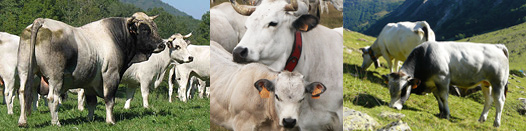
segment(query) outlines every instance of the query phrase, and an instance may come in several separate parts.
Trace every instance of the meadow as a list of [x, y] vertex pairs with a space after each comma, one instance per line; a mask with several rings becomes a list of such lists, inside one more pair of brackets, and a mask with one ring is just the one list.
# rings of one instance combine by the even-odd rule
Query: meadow
[[150, 106], [148, 109], [142, 107], [142, 99], [139, 88], [137, 91], [131, 104], [131, 109], [127, 110], [123, 108], [126, 99], [125, 88], [122, 84], [117, 92], [116, 103], [114, 109], [114, 114], [116, 121], [116, 125], [110, 125], [105, 122], [105, 105], [102, 98], [98, 98], [95, 113], [94, 121], [87, 121], [88, 110], [80, 111], [77, 108], [77, 95], [69, 93], [68, 97], [59, 108], [59, 120], [63, 126], [60, 127], [50, 125], [51, 118], [49, 108], [44, 105], [44, 101], [40, 99], [38, 110], [33, 112], [28, 118], [28, 128], [19, 128], [17, 124], [20, 113], [20, 108], [18, 98], [14, 100], [14, 115], [7, 115], [7, 109], [5, 104], [0, 104], [0, 130], [6, 131], [9, 130], [174, 130], [197, 131], [210, 130], [209, 121], [209, 99], [192, 99], [186, 103], [179, 101], [176, 97], [172, 98], [173, 103], [168, 102], [167, 84], [163, 84], [156, 89], [151, 89], [149, 98]]
[[[449, 105], [452, 118], [450, 120], [438, 118], [439, 111], [437, 102], [432, 94], [424, 95], [416, 95], [412, 94], [401, 111], [388, 107], [390, 100], [388, 88], [381, 76], [389, 73], [384, 59], [380, 58], [382, 66], [376, 69], [372, 65], [365, 73], [361, 73], [362, 56], [359, 48], [372, 45], [376, 38], [364, 35], [356, 32], [344, 31], [344, 106], [368, 114], [380, 123], [376, 128], [380, 128], [392, 122], [396, 121], [396, 119], [384, 118], [379, 116], [380, 113], [385, 111], [406, 114], [401, 120], [408, 123], [412, 130], [522, 130], [526, 129], [524, 122], [526, 120], [526, 116], [519, 114], [518, 107], [520, 103], [517, 99], [526, 97], [525, 89], [526, 85], [526, 78], [510, 74], [509, 83], [509, 89], [501, 120], [501, 127], [497, 128], [493, 128], [493, 124], [495, 113], [495, 107], [490, 109], [487, 121], [483, 123], [477, 122], [482, 111], [484, 99], [481, 91], [469, 95], [465, 97], [460, 97], [449, 95]], [[516, 70], [520, 69], [519, 61], [522, 62], [526, 61], [523, 56], [525, 51], [521, 50], [522, 55], [510, 55], [510, 70]], [[525, 45], [522, 41], [521, 43], [511, 43], [505, 45], [510, 49], [516, 45]], [[509, 39], [523, 39], [524, 37], [519, 38], [511, 37]], [[501, 36], [508, 36], [504, 34]]]

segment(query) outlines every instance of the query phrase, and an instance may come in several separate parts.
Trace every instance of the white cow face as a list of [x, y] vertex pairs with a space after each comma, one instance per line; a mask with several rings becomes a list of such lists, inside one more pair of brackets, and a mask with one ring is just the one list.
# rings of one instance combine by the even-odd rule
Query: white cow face
[[[286, 71], [280, 73], [275, 81], [272, 81], [265, 79], [258, 80], [255, 84], [256, 89], [258, 90], [262, 98], [273, 98], [274, 106], [279, 119], [279, 125], [286, 128], [294, 128], [298, 126], [297, 124], [299, 120], [298, 118], [301, 111], [303, 105], [306, 99], [315, 99], [319, 98], [322, 93], [327, 89], [322, 83], [316, 82], [306, 85], [306, 83], [303, 79], [303, 75], [295, 72], [290, 72]], [[271, 97], [271, 93], [272, 91], [275, 97]]]
[[167, 46], [169, 47], [170, 51], [170, 55], [171, 59], [176, 61], [178, 63], [185, 63], [192, 62], [193, 60], [193, 56], [188, 52], [187, 48], [189, 44], [188, 43], [185, 39], [190, 37], [192, 35], [191, 33], [184, 36], [182, 36], [182, 35], [178, 33], [173, 35], [168, 39]]
[[256, 8], [247, 8], [236, 3], [232, 4], [236, 7], [243, 7], [243, 9], [250, 10], [252, 9], [253, 13], [249, 11], [240, 14], [250, 15], [246, 21], [245, 26], [247, 30], [243, 37], [233, 51], [233, 57], [235, 62], [240, 63], [259, 62], [269, 66], [273, 71], [280, 71], [284, 68], [286, 61], [292, 50], [292, 46], [295, 38], [294, 33], [299, 30], [305, 31], [309, 31], [317, 25], [319, 21], [317, 17], [307, 14], [307, 7], [305, 3], [301, 2], [297, 2], [297, 10], [290, 11], [287, 7], [292, 6], [285, 1], [264, 1]]
[[410, 95], [412, 89], [416, 88], [419, 84], [421, 80], [411, 78], [411, 77], [402, 72], [397, 72], [389, 74], [388, 78], [388, 84], [391, 97], [391, 101], [389, 105], [389, 106], [398, 110], [401, 110], [405, 101], [407, 101]]
[[363, 60], [361, 68], [363, 69], [361, 70], [366, 70], [370, 65], [374, 63], [375, 64], [375, 68], [378, 68], [379, 64], [379, 61], [377, 57], [376, 60], [373, 60], [372, 56], [374, 56], [374, 54], [371, 48], [369, 47], [371, 46], [366, 46], [368, 47], [361, 48], [359, 49], [363, 52], [362, 55]]

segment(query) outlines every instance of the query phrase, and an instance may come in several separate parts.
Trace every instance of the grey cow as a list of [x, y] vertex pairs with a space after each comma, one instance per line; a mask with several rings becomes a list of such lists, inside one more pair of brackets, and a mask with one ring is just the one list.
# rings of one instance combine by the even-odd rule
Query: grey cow
[[30, 112], [30, 104], [32, 91], [31, 86], [33, 78], [28, 76], [35, 74], [42, 76], [49, 82], [49, 94], [47, 98], [49, 102], [52, 125], [60, 125], [58, 117], [58, 108], [59, 96], [72, 88], [83, 88], [85, 91], [86, 99], [89, 111], [88, 116], [88, 120], [93, 120], [93, 116], [96, 103], [96, 96], [103, 97], [106, 104], [106, 123], [115, 124], [115, 120], [113, 116], [113, 109], [115, 102], [115, 96], [120, 79], [126, 70], [131, 64], [148, 60], [149, 56], [153, 53], [161, 52], [165, 47], [161, 38], [158, 34], [156, 25], [153, 20], [156, 16], [151, 17], [142, 12], [138, 12], [127, 18], [119, 17], [106, 18], [80, 27], [73, 27], [62, 22], [50, 19], [46, 19], [38, 18], [29, 26], [24, 29], [21, 35], [18, 57], [18, 63], [17, 67], [21, 83], [19, 91], [21, 107], [21, 113], [18, 124], [20, 126], [27, 126], [27, 116]]
[[485, 103], [484, 108], [479, 120], [481, 122], [485, 121], [493, 101], [495, 99], [496, 111], [494, 126], [496, 127], [500, 126], [500, 119], [505, 100], [505, 93], [507, 90], [507, 81], [509, 74], [508, 51], [504, 45], [498, 44], [479, 44], [463, 42], [434, 42], [430, 41], [418, 46], [412, 51], [403, 65], [399, 72], [392, 73], [383, 77], [388, 79], [389, 83], [389, 89], [391, 96], [391, 101], [389, 106], [401, 111], [404, 102], [408, 99], [411, 93], [422, 94], [432, 92], [437, 100], [439, 105], [440, 112], [439, 116], [445, 118], [449, 119], [450, 113], [448, 103], [448, 90], [450, 85], [455, 85], [463, 89], [469, 89], [481, 85], [485, 99]]

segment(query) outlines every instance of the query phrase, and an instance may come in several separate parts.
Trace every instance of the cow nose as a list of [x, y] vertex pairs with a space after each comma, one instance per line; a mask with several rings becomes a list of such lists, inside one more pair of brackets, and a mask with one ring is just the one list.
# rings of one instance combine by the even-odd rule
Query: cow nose
[[282, 123], [285, 128], [291, 128], [295, 127], [296, 123], [296, 119], [288, 118], [283, 118]]
[[246, 62], [246, 58], [248, 54], [248, 49], [245, 47], [237, 47], [233, 50], [233, 54], [234, 62], [240, 63], [244, 63]]
[[190, 63], [191, 62], [193, 61], [193, 56], [189, 56], [188, 58]]

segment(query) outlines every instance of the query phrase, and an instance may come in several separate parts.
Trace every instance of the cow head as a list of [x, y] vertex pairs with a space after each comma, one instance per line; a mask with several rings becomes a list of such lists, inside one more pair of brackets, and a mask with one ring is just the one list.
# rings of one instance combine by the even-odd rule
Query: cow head
[[294, 34], [297, 31], [307, 32], [314, 28], [318, 24], [319, 20], [317, 17], [307, 14], [307, 6], [305, 3], [292, 0], [290, 4], [283, 0], [267, 1], [263, 1], [257, 8], [250, 6], [238, 5], [235, 0], [231, 0], [232, 5], [237, 12], [243, 15], [250, 15], [247, 19], [245, 25], [246, 29], [247, 29], [243, 37], [233, 51], [234, 62], [240, 63], [259, 62], [269, 66], [273, 71], [280, 71], [284, 68], [286, 61], [292, 50], [292, 46], [295, 37]]
[[390, 76], [382, 76], [385, 77], [383, 78], [388, 80], [388, 84], [391, 97], [391, 101], [389, 105], [389, 107], [391, 107], [400, 110], [402, 109], [403, 105], [408, 99], [410, 95], [412, 89], [414, 89], [420, 84], [420, 80], [412, 77], [402, 72], [395, 72], [390, 74], [388, 75]]
[[132, 17], [127, 19], [127, 27], [130, 34], [135, 41], [136, 45], [135, 46], [136, 53], [131, 63], [146, 61], [152, 53], [158, 53], [164, 50], [165, 46], [163, 43], [163, 39], [159, 36], [157, 26], [153, 20], [158, 16], [153, 16], [151, 17], [142, 12], [138, 12], [134, 14], [133, 13]]
[[[305, 99], [318, 99], [322, 93], [327, 89], [322, 83], [316, 82], [311, 83], [307, 85], [303, 78], [303, 75], [293, 72], [284, 71], [279, 74], [277, 78], [273, 81], [265, 79], [261, 79], [257, 81], [254, 85], [259, 92], [260, 96], [263, 98], [273, 98], [275, 110], [278, 116], [279, 120], [279, 125], [288, 128], [293, 128], [298, 126], [297, 123], [299, 115], [301, 112], [301, 108], [305, 101]], [[272, 97], [272, 92], [275, 95]]]
[[362, 55], [363, 59], [362, 66], [361, 65], [362, 70], [366, 70], [373, 62], [374, 64], [376, 69], [377, 68], [379, 67], [379, 61], [377, 57], [376, 57], [374, 52], [370, 46], [366, 46], [368, 47], [360, 48], [361, 52], [362, 50]]
[[193, 60], [193, 56], [188, 52], [187, 48], [189, 44], [188, 43], [185, 39], [189, 38], [192, 34], [193, 33], [190, 33], [184, 36], [178, 33], [173, 35], [168, 39], [168, 42], [166, 43], [170, 50], [170, 55], [171, 59], [176, 61], [178, 63], [185, 63], [192, 62]]

